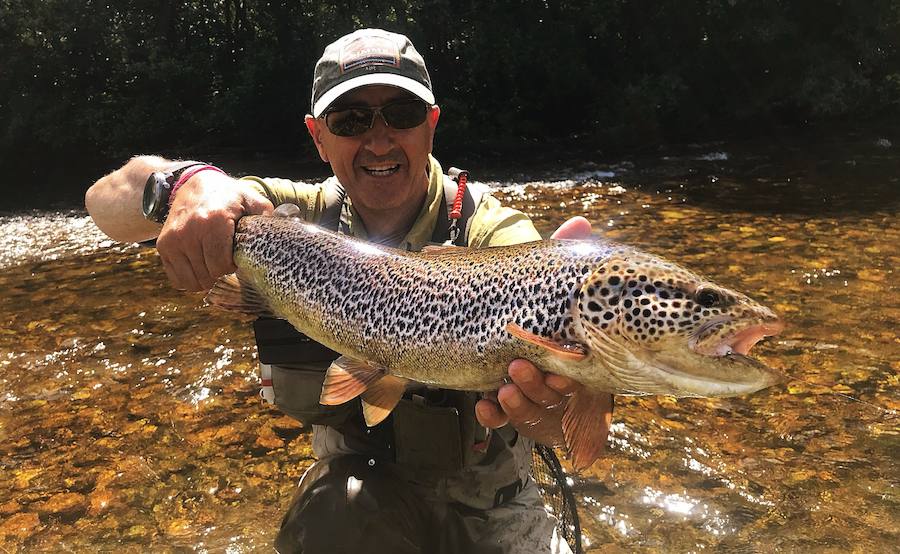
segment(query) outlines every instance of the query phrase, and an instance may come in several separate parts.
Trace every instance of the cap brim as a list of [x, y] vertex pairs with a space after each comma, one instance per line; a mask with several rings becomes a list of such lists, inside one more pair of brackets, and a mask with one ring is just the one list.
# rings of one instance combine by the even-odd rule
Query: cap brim
[[326, 92], [322, 96], [313, 106], [313, 116], [318, 117], [339, 97], [349, 91], [363, 86], [374, 85], [385, 85], [398, 87], [408, 91], [430, 104], [434, 104], [435, 99], [432, 92], [419, 82], [407, 77], [390, 73], [373, 73], [352, 78], [337, 85]]

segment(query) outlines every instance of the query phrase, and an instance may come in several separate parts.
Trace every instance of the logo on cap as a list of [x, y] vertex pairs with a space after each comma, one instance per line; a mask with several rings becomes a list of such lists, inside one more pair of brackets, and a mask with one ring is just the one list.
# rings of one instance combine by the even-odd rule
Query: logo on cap
[[342, 48], [340, 56], [340, 65], [342, 73], [371, 66], [388, 66], [396, 68], [400, 68], [400, 50], [396, 43], [388, 38], [367, 36], [354, 39]]

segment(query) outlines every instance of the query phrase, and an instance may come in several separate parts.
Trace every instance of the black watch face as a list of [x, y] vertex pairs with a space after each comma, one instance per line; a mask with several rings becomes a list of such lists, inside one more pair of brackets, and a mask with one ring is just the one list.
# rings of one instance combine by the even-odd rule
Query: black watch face
[[145, 218], [158, 223], [163, 223], [167, 214], [168, 208], [168, 200], [170, 187], [168, 181], [169, 174], [162, 172], [155, 172], [150, 175], [145, 185], [142, 201], [142, 211]]

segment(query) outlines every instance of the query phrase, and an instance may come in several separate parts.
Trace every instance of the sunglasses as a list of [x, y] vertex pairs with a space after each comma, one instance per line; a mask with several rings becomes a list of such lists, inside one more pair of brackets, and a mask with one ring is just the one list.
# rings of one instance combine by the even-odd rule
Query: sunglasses
[[335, 135], [343, 137], [352, 137], [361, 135], [373, 127], [376, 115], [380, 114], [385, 124], [394, 129], [409, 129], [421, 125], [426, 119], [428, 104], [418, 99], [405, 99], [377, 107], [350, 107], [330, 109], [325, 112], [324, 117], [327, 128]]

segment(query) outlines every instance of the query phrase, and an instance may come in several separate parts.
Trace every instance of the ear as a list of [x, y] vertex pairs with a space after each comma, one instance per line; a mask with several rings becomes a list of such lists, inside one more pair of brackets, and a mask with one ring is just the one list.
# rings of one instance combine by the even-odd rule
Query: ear
[[426, 120], [429, 128], [429, 147], [428, 151], [430, 154], [433, 150], [433, 142], [435, 131], [440, 115], [440, 109], [438, 105], [434, 105], [429, 108]]
[[438, 105], [434, 105], [429, 108], [429, 112], [427, 116], [428, 124], [433, 133], [436, 128], [440, 115], [440, 108]]
[[316, 147], [323, 162], [329, 162], [325, 147], [321, 139], [321, 135], [323, 131], [324, 122], [316, 118], [309, 114], [305, 115], [305, 123], [308, 131]]

